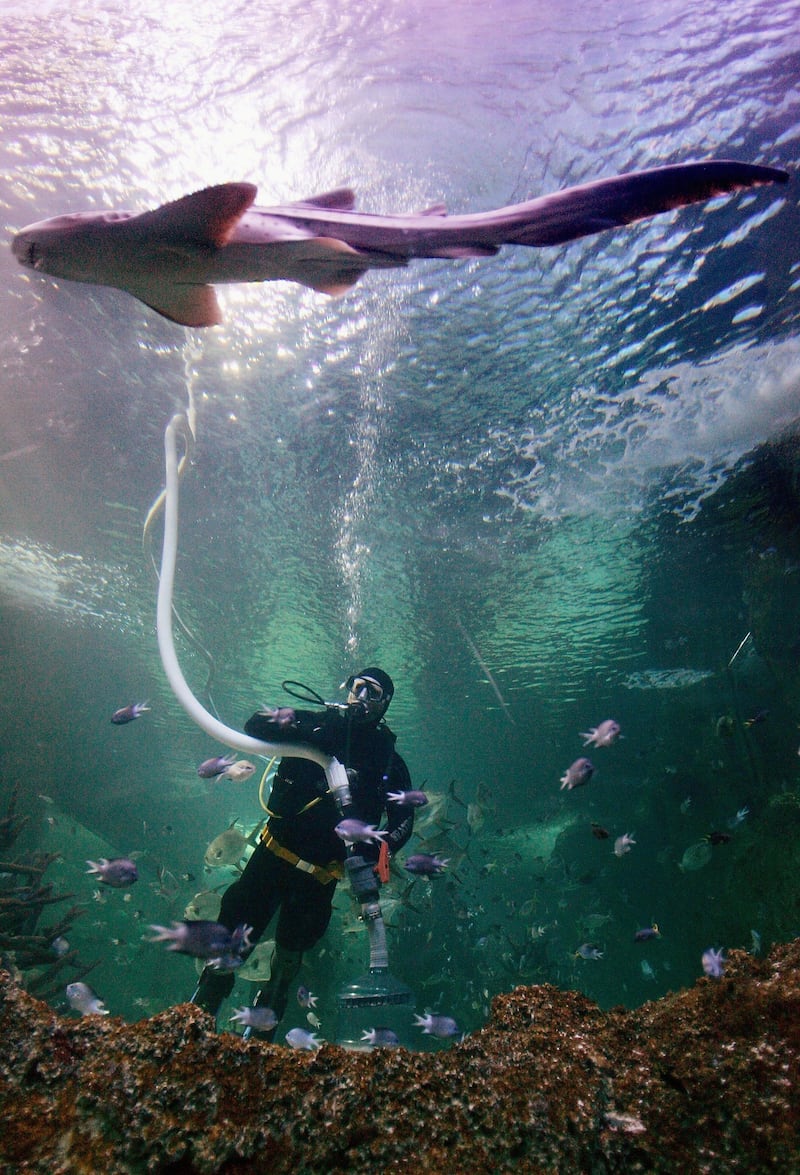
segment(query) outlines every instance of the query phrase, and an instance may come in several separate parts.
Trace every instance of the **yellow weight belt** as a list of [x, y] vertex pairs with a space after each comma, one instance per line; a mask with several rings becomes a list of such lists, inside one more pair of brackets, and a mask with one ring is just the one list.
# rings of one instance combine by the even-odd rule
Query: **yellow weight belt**
[[322, 866], [310, 863], [284, 847], [278, 842], [270, 832], [267, 824], [263, 830], [260, 837], [261, 843], [271, 852], [294, 867], [312, 876], [323, 885], [344, 878], [344, 870], [342, 865], [335, 861], [329, 862], [327, 866]]

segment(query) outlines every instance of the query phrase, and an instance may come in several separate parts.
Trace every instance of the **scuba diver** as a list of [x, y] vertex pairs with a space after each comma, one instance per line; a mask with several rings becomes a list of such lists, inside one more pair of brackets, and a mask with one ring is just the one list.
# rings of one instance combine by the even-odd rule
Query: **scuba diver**
[[[276, 943], [269, 980], [256, 996], [255, 1006], [271, 1008], [276, 1018], [275, 1028], [253, 1034], [271, 1040], [287, 1006], [290, 985], [300, 969], [303, 953], [317, 944], [330, 922], [335, 885], [345, 874], [346, 844], [335, 828], [343, 819], [376, 827], [386, 810], [388, 830], [377, 839], [352, 845], [347, 871], [357, 899], [377, 900], [379, 857], [384, 881], [388, 878], [386, 854], [392, 855], [405, 845], [413, 831], [414, 811], [412, 805], [387, 800], [387, 793], [410, 791], [410, 776], [404, 760], [394, 751], [396, 737], [383, 720], [395, 690], [390, 676], [379, 668], [369, 667], [348, 678], [341, 688], [348, 689], [346, 704], [325, 703], [325, 711], [263, 708], [245, 723], [245, 733], [266, 741], [309, 744], [340, 760], [349, 777], [352, 805], [343, 813], [336, 804], [322, 767], [307, 759], [286, 756], [281, 759], [268, 802], [269, 819], [241, 875], [224, 893], [218, 920], [231, 931], [243, 923], [253, 928], [249, 940], [255, 945], [277, 912]], [[206, 965], [191, 1001], [214, 1015], [234, 987], [235, 973]]]

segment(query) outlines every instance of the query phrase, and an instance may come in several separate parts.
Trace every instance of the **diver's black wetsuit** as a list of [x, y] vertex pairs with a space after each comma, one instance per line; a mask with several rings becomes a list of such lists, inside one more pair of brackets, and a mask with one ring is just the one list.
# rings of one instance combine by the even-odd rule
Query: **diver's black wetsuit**
[[[267, 829], [273, 847], [260, 840], [240, 877], [224, 894], [218, 920], [231, 930], [244, 923], [253, 928], [250, 938], [255, 944], [278, 910], [273, 978], [257, 1001], [272, 1007], [279, 1019], [285, 1009], [289, 981], [298, 971], [303, 951], [310, 949], [324, 933], [331, 918], [333, 897], [345, 856], [345, 846], [334, 830], [342, 817], [328, 786], [323, 769], [311, 760], [284, 756], [273, 781]], [[386, 792], [410, 790], [411, 784], [407, 765], [394, 749], [396, 737], [385, 724], [359, 720], [352, 708], [330, 708], [322, 712], [296, 711], [290, 724], [284, 725], [267, 713], [255, 713], [245, 725], [246, 733], [264, 741], [309, 744], [338, 759], [348, 771], [353, 804], [346, 815], [377, 826], [385, 810], [389, 821], [386, 842], [392, 855], [407, 842], [413, 830], [414, 808], [386, 800]], [[215, 1013], [234, 985], [234, 974], [205, 969], [193, 1001]], [[279, 856], [280, 848], [325, 871], [316, 876]], [[378, 860], [378, 846], [363, 843], [358, 849], [362, 858]]]

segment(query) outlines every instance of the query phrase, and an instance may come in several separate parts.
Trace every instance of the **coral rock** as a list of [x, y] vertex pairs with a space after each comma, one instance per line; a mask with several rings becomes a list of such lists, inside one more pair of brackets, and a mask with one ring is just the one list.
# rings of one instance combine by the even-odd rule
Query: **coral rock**
[[800, 939], [759, 961], [732, 949], [723, 979], [700, 979], [693, 988], [633, 1010], [603, 1011], [583, 996], [546, 986], [522, 987], [495, 999], [488, 1026], [447, 1050], [419, 1054], [400, 1049], [352, 1054], [330, 1044], [311, 1054], [213, 1031], [212, 1019], [193, 1005], [181, 1005], [132, 1026], [110, 1017], [63, 1018], [0, 974], [0, 1113], [0, 1169], [25, 1173], [240, 1172], [368, 1173], [386, 1168], [410, 1175], [515, 1172], [735, 1172], [800, 1170]]

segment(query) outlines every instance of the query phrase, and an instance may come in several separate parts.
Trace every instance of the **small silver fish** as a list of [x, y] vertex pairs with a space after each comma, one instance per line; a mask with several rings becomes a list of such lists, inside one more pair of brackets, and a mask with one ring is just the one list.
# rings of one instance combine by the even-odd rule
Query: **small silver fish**
[[363, 1043], [367, 1043], [374, 1047], [393, 1047], [399, 1045], [399, 1039], [396, 1033], [391, 1029], [387, 1027], [377, 1027], [370, 1029], [362, 1029], [362, 1035], [361, 1039]]
[[467, 807], [467, 823], [471, 833], [476, 834], [483, 826], [485, 822], [485, 818], [483, 809], [481, 805], [475, 802], [470, 802]]
[[610, 746], [621, 733], [621, 728], [618, 722], [613, 719], [607, 719], [602, 722], [596, 727], [591, 729], [587, 732], [581, 732], [580, 737], [584, 739], [584, 746], [591, 745], [598, 747], [603, 747]]
[[460, 1034], [460, 1029], [454, 1018], [431, 1013], [427, 1013], [423, 1016], [414, 1015], [414, 1026], [422, 1028], [423, 1033], [431, 1035], [441, 1039], [445, 1039]]
[[375, 826], [354, 818], [349, 818], [341, 821], [336, 825], [334, 831], [348, 846], [357, 843], [379, 843], [388, 833], [384, 830], [377, 830]]
[[296, 1049], [315, 1050], [321, 1047], [321, 1042], [315, 1034], [298, 1027], [292, 1029], [287, 1033], [285, 1038], [287, 1042], [291, 1047]]
[[410, 790], [408, 791], [387, 792], [386, 797], [387, 801], [417, 807], [427, 806], [429, 802], [428, 797], [422, 790]]
[[130, 704], [115, 711], [112, 715], [110, 720], [112, 724], [119, 725], [127, 724], [137, 719], [144, 713], [150, 710], [149, 702], [136, 702]]
[[704, 973], [711, 978], [721, 978], [724, 973], [726, 960], [724, 956], [724, 948], [718, 951], [713, 948], [709, 948], [701, 955], [701, 961]]
[[232, 1021], [259, 1031], [268, 1031], [276, 1026], [278, 1020], [274, 1011], [270, 1007], [252, 1006], [236, 1009], [230, 1019]]
[[737, 810], [735, 815], [729, 818], [726, 823], [729, 829], [734, 829], [744, 822], [751, 811], [747, 805]]
[[212, 757], [202, 762], [197, 768], [197, 774], [202, 778], [212, 778], [219, 775], [236, 762], [236, 755], [232, 755]]
[[156, 935], [150, 942], [167, 942], [167, 950], [175, 951], [214, 962], [218, 959], [224, 959], [226, 968], [232, 968], [241, 963], [250, 946], [249, 935], [252, 927], [241, 924], [231, 931], [221, 923], [203, 920], [184, 921], [174, 921], [169, 928], [154, 923], [149, 927]]
[[318, 1001], [318, 997], [312, 993], [304, 986], [300, 985], [297, 990], [296, 997], [299, 1005], [303, 1008], [311, 1008], [315, 1007]]
[[201, 919], [215, 921], [220, 910], [221, 898], [219, 894], [210, 890], [197, 892], [183, 910], [183, 920], [197, 920]]
[[204, 855], [204, 864], [209, 868], [213, 868], [236, 864], [244, 855], [250, 842], [235, 826], [235, 822], [231, 826], [213, 839], [208, 845]]
[[588, 758], [584, 757], [580, 757], [573, 762], [561, 778], [561, 790], [565, 789], [570, 790], [588, 784], [594, 772], [594, 766]]
[[605, 1113], [604, 1118], [606, 1125], [613, 1130], [620, 1130], [626, 1133], [635, 1134], [639, 1134], [646, 1131], [646, 1127], [638, 1117], [632, 1115], [624, 1114], [609, 1111]]
[[123, 888], [134, 884], [138, 879], [138, 870], [134, 861], [129, 858], [120, 857], [110, 859], [102, 858], [98, 861], [87, 860], [86, 863], [90, 868], [86, 871], [104, 884], [114, 888]]
[[232, 763], [215, 776], [219, 780], [226, 778], [234, 782], [242, 782], [251, 776], [256, 770], [255, 765], [246, 760], [239, 760]]
[[446, 869], [450, 858], [440, 858], [434, 854], [418, 853], [408, 857], [404, 863], [404, 867], [409, 873], [430, 877], [437, 875]]
[[103, 1003], [86, 983], [77, 981], [67, 985], [65, 990], [67, 1001], [70, 1007], [84, 1015], [106, 1015], [110, 1014]]
[[617, 857], [621, 857], [630, 852], [632, 846], [638, 843], [633, 839], [634, 835], [626, 833], [616, 839], [614, 846], [614, 853]]
[[604, 958], [604, 952], [592, 943], [585, 943], [580, 945], [575, 952], [575, 957], [579, 957], [588, 961], [598, 961]]

